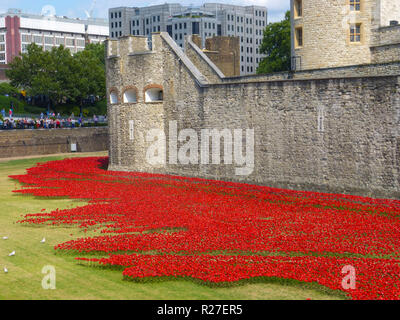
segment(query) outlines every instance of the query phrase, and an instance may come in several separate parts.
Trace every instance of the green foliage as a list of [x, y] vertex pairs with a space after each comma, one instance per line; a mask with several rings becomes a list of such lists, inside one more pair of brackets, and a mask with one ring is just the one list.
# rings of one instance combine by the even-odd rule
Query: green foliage
[[7, 95], [5, 94], [12, 95], [18, 95], [20, 93], [19, 90], [10, 84], [6, 82], [2, 83], [0, 83], [0, 95]]
[[79, 116], [80, 112], [80, 108], [78, 106], [74, 106], [71, 110], [71, 115], [73, 112], [74, 116]]
[[90, 112], [88, 109], [83, 109], [82, 111], [83, 117], [88, 117]]
[[41, 95], [48, 96], [53, 106], [63, 104], [67, 99], [82, 107], [85, 101], [91, 95], [105, 97], [105, 51], [104, 44], [89, 44], [85, 50], [72, 56], [69, 50], [62, 46], [54, 48], [50, 51], [43, 51], [42, 48], [33, 43], [27, 47], [27, 52], [14, 59], [10, 65], [11, 69], [6, 72], [11, 81], [11, 85], [21, 89], [25, 89], [30, 96]]
[[85, 50], [74, 55], [74, 60], [71, 69], [71, 76], [72, 80], [69, 87], [71, 100], [77, 103], [81, 106], [83, 105], [83, 100], [87, 98], [90, 95], [100, 96], [104, 99], [106, 90], [105, 86], [106, 82], [105, 75], [105, 69], [95, 50]]
[[85, 49], [85, 50], [93, 53], [98, 59], [102, 64], [105, 70], [105, 46], [106, 45], [98, 43], [100, 44], [88, 44]]
[[107, 113], [107, 100], [105, 99], [98, 101], [93, 108], [93, 114], [100, 115], [106, 115]]
[[260, 49], [260, 53], [266, 54], [266, 57], [261, 61], [257, 70], [258, 74], [286, 71], [290, 70], [291, 62], [291, 34], [290, 11], [287, 11], [284, 21], [269, 24], [264, 31], [264, 37]]
[[7, 97], [3, 95], [0, 95], [0, 110], [4, 108], [7, 113], [12, 105], [13, 107], [14, 113], [24, 113], [25, 111], [25, 103], [13, 97]]
[[24, 108], [24, 113], [31, 114], [38, 114], [38, 115], [43, 112], [44, 113], [48, 110], [45, 108], [32, 105], [25, 105]]

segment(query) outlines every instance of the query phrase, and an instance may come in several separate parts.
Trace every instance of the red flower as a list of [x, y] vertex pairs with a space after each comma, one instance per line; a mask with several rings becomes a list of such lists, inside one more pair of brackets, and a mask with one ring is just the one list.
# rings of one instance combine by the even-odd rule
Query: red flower
[[[86, 231], [101, 231], [101, 236], [89, 236], [56, 245], [55, 250], [74, 251], [82, 253], [95, 252], [109, 253], [109, 257], [102, 259], [79, 258], [79, 261], [126, 267], [122, 275], [135, 279], [154, 277], [192, 277], [212, 284], [227, 283], [254, 278], [273, 277], [318, 283], [331, 289], [345, 291], [354, 299], [399, 299], [400, 277], [399, 266], [400, 250], [400, 201], [375, 199], [343, 195], [293, 191], [235, 183], [141, 173], [109, 172], [100, 168], [107, 165], [107, 158], [84, 158], [50, 162], [28, 169], [27, 174], [12, 177], [25, 185], [15, 192], [47, 197], [65, 197], [89, 200], [89, 204], [78, 208], [26, 215], [22, 223], [58, 225], [75, 225]], [[356, 289], [346, 291], [342, 286], [342, 267], [350, 265], [356, 269]]]

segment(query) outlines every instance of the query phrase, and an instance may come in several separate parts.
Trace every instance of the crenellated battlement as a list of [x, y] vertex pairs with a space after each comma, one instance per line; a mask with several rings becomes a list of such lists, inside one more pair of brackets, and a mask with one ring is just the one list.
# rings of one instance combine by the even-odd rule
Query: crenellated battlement
[[150, 48], [148, 38], [140, 36], [126, 36], [128, 37], [123, 37], [118, 40], [107, 40], [106, 42], [107, 58], [114, 57], [118, 57], [122, 54], [120, 53], [127, 54], [144, 53], [153, 51]]

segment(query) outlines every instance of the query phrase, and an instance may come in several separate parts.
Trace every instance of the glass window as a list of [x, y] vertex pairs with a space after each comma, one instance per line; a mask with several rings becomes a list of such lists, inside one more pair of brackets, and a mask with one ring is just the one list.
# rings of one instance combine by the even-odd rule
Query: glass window
[[295, 39], [296, 47], [302, 47], [303, 45], [303, 30], [300, 26], [300, 28], [297, 28], [295, 34]]
[[45, 37], [45, 44], [53, 44], [54, 39], [51, 37]]
[[361, 7], [361, 0], [350, 0], [350, 10], [353, 11], [360, 11]]
[[303, 12], [302, 4], [302, 0], [295, 0], [294, 7], [294, 13], [295, 17], [302, 17], [302, 10]]
[[361, 42], [361, 24], [350, 25], [350, 42]]
[[[31, 36], [29, 35], [23, 34], [22, 37], [22, 42], [29, 42], [27, 43], [31, 42]], [[3, 36], [0, 36], [0, 41], [2, 41], [1, 38]]]
[[40, 45], [43, 41], [43, 40], [42, 36], [34, 36], [34, 42], [36, 43], [40, 43]]

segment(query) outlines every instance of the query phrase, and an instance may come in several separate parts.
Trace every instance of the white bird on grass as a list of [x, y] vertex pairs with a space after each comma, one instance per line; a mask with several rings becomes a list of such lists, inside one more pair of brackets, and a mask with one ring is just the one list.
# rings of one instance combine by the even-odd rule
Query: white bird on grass
[[4, 236], [6, 237], [1, 238], [4, 240], [8, 240], [8, 237]]
[[4, 273], [8, 273], [8, 270], [5, 266], [4, 269]]
[[10, 253], [9, 256], [15, 256], [16, 252], [14, 251]]
[[39, 242], [44, 243], [46, 242], [46, 239], [44, 238]]

